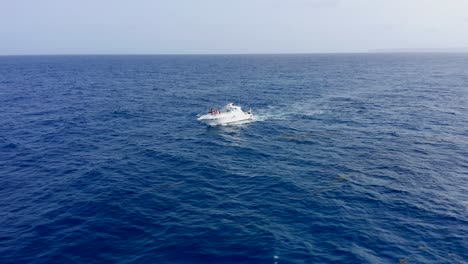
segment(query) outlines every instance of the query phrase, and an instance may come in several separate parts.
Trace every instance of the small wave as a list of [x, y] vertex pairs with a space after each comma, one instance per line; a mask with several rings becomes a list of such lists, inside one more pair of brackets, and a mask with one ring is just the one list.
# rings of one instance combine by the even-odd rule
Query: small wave
[[263, 109], [257, 110], [255, 116], [255, 121], [278, 120], [287, 120], [294, 116], [300, 115], [301, 116], [313, 116], [323, 114], [323, 110], [319, 109], [316, 103], [310, 102], [296, 102], [289, 105], [273, 106], [269, 106]]

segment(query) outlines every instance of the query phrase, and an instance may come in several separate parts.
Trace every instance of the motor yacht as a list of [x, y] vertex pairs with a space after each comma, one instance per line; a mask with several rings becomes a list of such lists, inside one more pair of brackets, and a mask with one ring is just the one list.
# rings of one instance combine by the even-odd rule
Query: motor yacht
[[211, 126], [224, 125], [242, 122], [245, 121], [252, 120], [253, 118], [252, 110], [250, 108], [248, 112], [244, 112], [240, 106], [234, 105], [234, 103], [230, 103], [221, 109], [210, 109], [208, 114], [200, 115], [197, 120], [207, 124], [207, 125]]

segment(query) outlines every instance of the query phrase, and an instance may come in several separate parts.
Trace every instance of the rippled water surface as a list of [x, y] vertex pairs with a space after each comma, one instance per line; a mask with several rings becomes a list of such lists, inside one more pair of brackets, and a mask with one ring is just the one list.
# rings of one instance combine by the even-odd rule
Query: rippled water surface
[[[356, 54], [349, 55], [175, 56], [68, 56], [0, 57], [0, 263], [376, 263], [467, 263], [468, 256], [468, 54]], [[196, 116], [209, 108], [222, 106], [227, 101], [234, 101], [255, 111], [257, 121], [237, 126], [208, 127], [196, 122]]]

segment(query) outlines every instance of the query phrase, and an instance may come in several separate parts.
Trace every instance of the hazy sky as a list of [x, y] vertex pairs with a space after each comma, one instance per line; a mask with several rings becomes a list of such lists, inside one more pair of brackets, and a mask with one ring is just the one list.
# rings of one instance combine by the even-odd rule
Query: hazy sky
[[214, 53], [304, 53], [327, 52], [358, 52], [376, 49], [409, 48], [453, 48], [468, 47], [468, 0], [132, 0], [0, 0], [0, 54], [121, 54]]

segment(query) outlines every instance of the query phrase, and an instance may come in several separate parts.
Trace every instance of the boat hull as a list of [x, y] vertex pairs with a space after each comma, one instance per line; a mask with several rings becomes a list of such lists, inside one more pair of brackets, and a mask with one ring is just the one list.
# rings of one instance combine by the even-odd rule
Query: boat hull
[[198, 121], [202, 122], [210, 126], [226, 125], [238, 123], [251, 120], [253, 119], [253, 115], [248, 113], [237, 113], [233, 114], [221, 114], [215, 115], [209, 114], [198, 117]]

